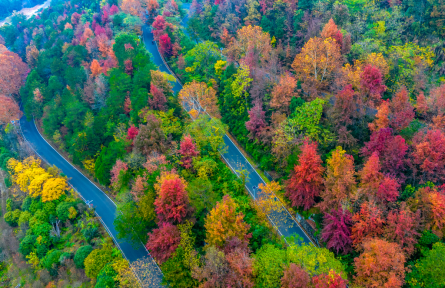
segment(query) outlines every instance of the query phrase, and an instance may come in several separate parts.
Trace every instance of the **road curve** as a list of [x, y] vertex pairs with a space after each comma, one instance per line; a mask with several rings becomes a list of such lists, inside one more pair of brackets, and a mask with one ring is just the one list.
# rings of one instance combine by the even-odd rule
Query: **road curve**
[[[257, 193], [254, 191], [254, 187], [258, 187], [259, 183], [266, 184], [263, 180], [237, 147], [227, 135], [224, 135], [224, 142], [227, 147], [226, 151], [222, 156], [234, 173], [237, 174], [236, 170], [247, 170], [248, 178], [246, 182], [246, 187], [250, 194], [254, 199], [261, 196], [261, 192]], [[299, 225], [284, 206], [281, 212], [276, 212], [268, 216], [271, 223], [276, 228], [280, 235], [287, 237], [292, 236], [298, 236], [302, 242], [314, 244], [303, 229]], [[158, 48], [153, 38], [153, 34], [149, 26], [145, 25], [143, 28], [143, 38], [146, 48], [152, 54], [152, 59], [161, 71], [174, 75], [169, 69], [159, 53]], [[174, 92], [178, 92], [183, 88], [179, 81], [176, 82], [173, 88]], [[188, 14], [181, 23], [183, 26], [187, 25]], [[188, 9], [189, 5], [184, 8]]]
[[[85, 200], [91, 200], [96, 212], [121, 250], [130, 263], [139, 260], [144, 259], [150, 262], [151, 268], [150, 278], [152, 282], [150, 287], [161, 287], [162, 273], [153, 260], [141, 242], [138, 247], [134, 248], [131, 244], [123, 239], [118, 239], [116, 230], [113, 223], [116, 217], [116, 205], [108, 196], [86, 177], [75, 168], [50, 145], [46, 141], [41, 135], [37, 129], [33, 121], [27, 121], [25, 116], [20, 121], [20, 126], [24, 137], [38, 155], [45, 161], [51, 165], [57, 166], [66, 176], [70, 178], [69, 182]], [[141, 278], [147, 276], [137, 275]]]

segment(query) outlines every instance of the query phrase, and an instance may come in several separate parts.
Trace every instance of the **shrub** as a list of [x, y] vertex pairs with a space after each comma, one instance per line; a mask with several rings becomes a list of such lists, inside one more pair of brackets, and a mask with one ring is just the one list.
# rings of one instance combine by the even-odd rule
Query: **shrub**
[[111, 261], [112, 261], [112, 250], [110, 249], [96, 249], [91, 252], [87, 257], [84, 262], [86, 275], [92, 279], [95, 279], [104, 266]]
[[92, 246], [88, 245], [80, 247], [77, 251], [74, 257], [74, 262], [77, 268], [82, 269], [84, 269], [85, 268], [84, 263], [85, 260], [88, 256], [93, 250]]

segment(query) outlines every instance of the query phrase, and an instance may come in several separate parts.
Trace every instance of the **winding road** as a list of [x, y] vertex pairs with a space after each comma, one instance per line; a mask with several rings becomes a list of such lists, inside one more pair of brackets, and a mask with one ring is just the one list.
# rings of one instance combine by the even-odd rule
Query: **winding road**
[[[157, 265], [146, 250], [142, 243], [136, 248], [124, 239], [117, 239], [117, 234], [113, 223], [116, 217], [116, 205], [109, 197], [92, 182], [80, 172], [52, 147], [42, 136], [37, 129], [33, 121], [27, 121], [24, 116], [20, 121], [20, 125], [23, 135], [26, 140], [40, 157], [49, 164], [57, 166], [66, 176], [70, 178], [69, 182], [84, 200], [91, 200], [97, 214], [108, 231], [125, 256], [131, 263], [137, 260], [143, 259], [146, 264], [145, 271], [135, 271], [136, 275], [141, 279], [145, 279], [150, 278], [151, 283], [148, 287], [161, 287], [162, 273]], [[256, 187], [261, 183], [265, 184], [263, 180], [237, 147], [226, 134], [223, 139], [227, 147], [226, 151], [222, 156], [234, 173], [238, 175], [237, 170], [243, 170], [247, 171], [248, 177], [246, 183], [246, 187], [250, 194], [254, 199], [261, 196], [261, 191], [256, 191]], [[286, 237], [293, 236], [299, 236], [302, 241], [306, 243], [313, 243], [308, 236], [291, 215], [283, 206], [282, 211], [268, 215], [270, 221], [280, 234]], [[160, 70], [167, 73], [171, 73], [161, 57], [156, 45], [153, 40], [153, 35], [149, 26], [143, 26], [143, 39], [147, 50], [152, 54], [154, 63], [158, 66]], [[181, 90], [182, 86], [177, 80], [173, 88], [176, 93]], [[186, 25], [187, 17], [182, 22]]]

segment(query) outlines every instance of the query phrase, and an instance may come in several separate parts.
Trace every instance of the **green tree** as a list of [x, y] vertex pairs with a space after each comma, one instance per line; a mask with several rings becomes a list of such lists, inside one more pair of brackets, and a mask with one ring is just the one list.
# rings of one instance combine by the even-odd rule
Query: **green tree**
[[104, 248], [102, 249], [96, 249], [91, 252], [84, 260], [85, 270], [86, 275], [92, 279], [98, 278], [97, 277], [99, 273], [106, 264], [112, 261], [113, 257], [112, 256], [112, 250], [108, 248]]
[[252, 257], [254, 258], [253, 273], [256, 278], [256, 282], [259, 287], [270, 288], [276, 288], [280, 287], [280, 280], [284, 274], [284, 270], [287, 266], [289, 262], [286, 255], [286, 251], [278, 248], [271, 244], [266, 244], [258, 250], [256, 254]]
[[436, 242], [430, 251], [426, 252], [425, 256], [418, 260], [414, 266], [412, 272], [407, 275], [407, 282], [410, 287], [427, 287], [436, 288], [445, 286], [445, 244], [440, 242]]
[[92, 246], [88, 245], [80, 247], [77, 251], [74, 257], [74, 262], [77, 268], [82, 269], [84, 269], [85, 268], [84, 263], [85, 260], [93, 250]]

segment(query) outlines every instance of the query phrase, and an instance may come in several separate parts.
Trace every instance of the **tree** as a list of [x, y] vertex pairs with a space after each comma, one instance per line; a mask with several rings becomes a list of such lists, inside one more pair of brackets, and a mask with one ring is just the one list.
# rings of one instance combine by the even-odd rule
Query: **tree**
[[191, 111], [195, 111], [199, 114], [204, 113], [208, 113], [210, 116], [220, 118], [219, 110], [217, 103], [216, 91], [212, 87], [208, 87], [204, 82], [200, 82], [193, 81], [193, 82], [186, 84], [179, 93], [178, 97], [182, 104], [184, 108], [191, 113]]
[[127, 132], [127, 138], [128, 140], [132, 140], [135, 139], [139, 132], [139, 129], [133, 125], [131, 125]]
[[154, 203], [158, 219], [162, 222], [181, 223], [189, 213], [189, 199], [186, 189], [187, 183], [176, 174], [171, 172], [163, 175], [166, 175], [158, 179], [158, 186], [157, 190], [158, 196]]
[[323, 201], [317, 205], [324, 211], [327, 211], [341, 207], [342, 202], [346, 200], [352, 196], [356, 189], [356, 182], [354, 178], [355, 171], [354, 170], [354, 162], [352, 156], [345, 154], [346, 152], [341, 147], [337, 147], [332, 153], [331, 157], [327, 161], [327, 171], [324, 183], [325, 189], [321, 191], [320, 195], [323, 199]]
[[206, 249], [206, 253], [204, 257], [203, 266], [201, 269], [199, 269], [195, 276], [201, 281], [203, 281], [202, 287], [209, 288], [213, 287], [217, 288], [221, 288], [226, 287], [224, 284], [226, 278], [229, 270], [227, 261], [226, 261], [224, 252], [220, 251], [214, 246], [211, 246]]
[[137, 0], [123, 0], [120, 6], [121, 10], [126, 13], [134, 16], [138, 16], [142, 20], [144, 21], [145, 17], [144, 10], [141, 6], [141, 2]]
[[159, 39], [160, 47], [159, 52], [160, 50], [161, 55], [165, 57], [165, 56], [168, 57], [172, 55], [172, 48], [171, 39], [168, 34], [163, 34]]
[[163, 153], [166, 149], [166, 137], [161, 127], [161, 121], [153, 115], [147, 115], [147, 124], [139, 126], [139, 132], [134, 140], [133, 144], [135, 148], [142, 152], [146, 156], [155, 151], [161, 153]]
[[183, 139], [180, 144], [180, 148], [179, 152], [181, 155], [181, 164], [184, 168], [189, 169], [193, 166], [192, 165], [193, 158], [198, 156], [199, 155], [199, 151], [197, 151], [196, 146], [194, 142], [192, 137], [190, 135], [186, 135]]
[[296, 73], [296, 78], [304, 82], [307, 86], [314, 85], [318, 88], [325, 88], [333, 79], [334, 74], [341, 64], [341, 56], [340, 49], [335, 40], [331, 38], [324, 39], [316, 37], [310, 39], [304, 46], [299, 54], [295, 58], [292, 67]]
[[293, 206], [303, 207], [306, 211], [315, 204], [315, 197], [318, 197], [323, 187], [323, 180], [322, 176], [325, 169], [322, 166], [322, 161], [320, 157], [317, 153], [317, 143], [315, 142], [309, 143], [306, 139], [301, 148], [301, 154], [299, 155], [298, 164], [294, 166], [294, 172], [289, 180], [288, 180], [286, 188], [286, 194], [292, 202]]
[[352, 244], [351, 235], [351, 227], [353, 223], [351, 218], [350, 211], [340, 208], [337, 210], [333, 209], [331, 212], [324, 215], [323, 228], [321, 236], [322, 240], [327, 243], [326, 248], [334, 250], [338, 255], [341, 251], [344, 255], [350, 252]]
[[254, 107], [250, 110], [248, 112], [249, 116], [249, 120], [245, 124], [247, 129], [251, 134], [254, 137], [259, 137], [266, 126], [265, 115], [265, 111], [263, 111], [262, 104], [260, 103], [256, 103]]
[[206, 218], [205, 224], [206, 232], [206, 242], [210, 245], [214, 245], [220, 247], [224, 246], [227, 240], [232, 237], [236, 237], [242, 240], [246, 239], [249, 225], [244, 222], [244, 216], [242, 212], [236, 213], [237, 205], [233, 199], [229, 195], [225, 195], [220, 203], [219, 201], [209, 214]]
[[392, 211], [388, 213], [387, 220], [387, 225], [384, 232], [385, 238], [389, 241], [393, 242], [398, 243], [408, 257], [413, 254], [415, 250], [415, 246], [420, 235], [417, 231], [419, 225], [420, 211], [417, 213], [413, 213], [409, 210], [405, 208], [398, 211]]
[[328, 22], [323, 28], [322, 32], [321, 32], [320, 36], [325, 39], [330, 38], [334, 39], [339, 46], [340, 50], [342, 48], [343, 44], [343, 35], [341, 31], [340, 31], [332, 18], [328, 21]]
[[310, 284], [311, 280], [308, 273], [305, 270], [293, 263], [291, 263], [288, 268], [284, 271], [284, 275], [281, 279], [281, 287], [284, 288], [306, 288], [310, 287]]
[[228, 262], [229, 271], [225, 281], [228, 288], [229, 287], [237, 287], [254, 288], [253, 273], [253, 260], [250, 256], [250, 250], [247, 245], [247, 243], [236, 238], [232, 238], [226, 245], [225, 250], [226, 258], [227, 264]]
[[118, 159], [113, 167], [110, 172], [111, 172], [111, 185], [112, 185], [114, 189], [118, 191], [122, 184], [122, 180], [121, 177], [127, 172], [128, 168], [127, 164], [119, 159]]
[[390, 110], [390, 104], [388, 101], [384, 101], [378, 106], [377, 111], [376, 118], [373, 122], [368, 124], [369, 129], [374, 132], [379, 130], [383, 128], [388, 128], [389, 126], [389, 117], [388, 117], [391, 111]]
[[383, 233], [383, 226], [385, 223], [382, 213], [378, 207], [374, 206], [368, 202], [364, 202], [361, 206], [359, 212], [352, 216], [352, 220], [355, 222], [352, 228], [351, 240], [352, 239], [354, 245], [359, 245], [367, 238], [371, 238], [379, 236]]
[[156, 86], [157, 85], [152, 84], [150, 87], [150, 92], [152, 96], [151, 99], [149, 96], [148, 100], [151, 108], [154, 109], [162, 111], [166, 110], [165, 109], [165, 105], [167, 101], [163, 91]]
[[371, 133], [370, 141], [365, 143], [365, 146], [361, 150], [362, 155], [366, 157], [371, 156], [373, 152], [378, 152], [379, 157], [382, 170], [383, 173], [403, 178], [402, 172], [403, 172], [406, 166], [406, 161], [405, 156], [408, 149], [404, 139], [399, 135], [393, 137], [393, 130], [390, 128], [384, 128]]
[[398, 189], [400, 189], [400, 185], [401, 186], [395, 178], [389, 176], [385, 176], [380, 184], [380, 185], [377, 191], [377, 200], [384, 203], [385, 201], [389, 202], [393, 202], [397, 200], [399, 193]]
[[328, 274], [323, 274], [315, 276], [312, 279], [313, 285], [314, 283], [315, 288], [344, 288], [348, 287], [347, 285], [347, 281], [342, 278], [340, 274], [336, 273], [334, 270], [330, 270]]
[[278, 287], [280, 280], [284, 275], [283, 271], [289, 262], [286, 256], [286, 251], [278, 248], [272, 244], [267, 243], [258, 250], [253, 257], [254, 259], [253, 267], [254, 267], [253, 273], [256, 278], [256, 284], [260, 287]]
[[88, 245], [87, 245], [80, 247], [76, 252], [74, 258], [74, 262], [77, 268], [82, 269], [84, 269], [85, 268], [84, 263], [85, 260], [93, 250], [92, 246]]
[[[292, 98], [297, 96], [295, 90], [297, 86], [297, 82], [296, 79], [287, 73], [281, 76], [278, 84], [273, 88], [271, 96], [270, 106], [280, 111], [289, 113], [289, 105]], [[291, 113], [294, 111], [290, 111]]]
[[392, 243], [376, 238], [367, 240], [363, 244], [363, 253], [358, 257], [354, 259], [355, 270], [357, 274], [354, 278], [357, 285], [361, 285], [367, 287], [400, 287], [404, 284], [405, 272], [405, 268], [404, 266], [406, 259], [400, 247], [396, 243]]
[[363, 71], [360, 75], [360, 80], [361, 90], [369, 95], [368, 101], [369, 105], [376, 105], [380, 103], [382, 93], [385, 92], [387, 87], [383, 83], [383, 77], [382, 73], [378, 67], [373, 65], [366, 65], [363, 70]]
[[425, 114], [427, 111], [428, 113], [428, 107], [426, 99], [424, 94], [422, 90], [417, 97], [416, 106], [415, 105], [416, 111], [420, 114]]
[[17, 120], [21, 118], [22, 114], [19, 107], [15, 101], [11, 98], [4, 95], [0, 95], [0, 125], [9, 123], [13, 120]]
[[417, 261], [413, 268], [413, 270], [409, 275], [408, 273], [407, 281], [410, 287], [442, 287], [445, 283], [445, 244], [440, 242], [436, 242], [433, 246], [431, 250], [427, 251], [424, 256]]
[[166, 261], [174, 252], [178, 246], [181, 240], [180, 233], [176, 226], [169, 223], [161, 223], [159, 229], [154, 229], [152, 233], [149, 233], [149, 239], [146, 245], [146, 247], [159, 264], [160, 265]]
[[113, 257], [112, 256], [112, 250], [108, 248], [103, 248], [101, 249], [96, 249], [91, 252], [86, 258], [84, 261], [85, 269], [85, 273], [88, 277], [92, 279], [96, 279], [99, 273], [106, 264], [112, 261]]
[[17, 54], [9, 51], [4, 45], [0, 44], [0, 95], [5, 95], [10, 97], [18, 94], [20, 89], [24, 83], [26, 78], [29, 71], [28, 67]]
[[361, 180], [360, 187], [365, 194], [376, 195], [380, 184], [383, 178], [383, 174], [380, 172], [381, 168], [379, 160], [379, 156], [378, 152], [373, 152], [371, 156], [367, 160], [363, 168], [359, 173], [360, 179]]
[[408, 126], [414, 118], [415, 115], [413, 107], [409, 101], [408, 91], [404, 85], [395, 95], [392, 99], [391, 106], [392, 115], [391, 120], [391, 125], [396, 131], [400, 131]]
[[436, 182], [445, 180], [445, 136], [443, 132], [439, 130], [429, 130], [425, 133], [421, 130], [415, 137], [413, 141], [413, 146], [414, 150], [412, 155], [414, 164], [417, 165], [421, 180], [425, 182], [430, 181]]
[[102, 69], [99, 63], [96, 59], [94, 59], [91, 64], [90, 66], [91, 74], [92, 72], [92, 77], [95, 77], [102, 73]]

